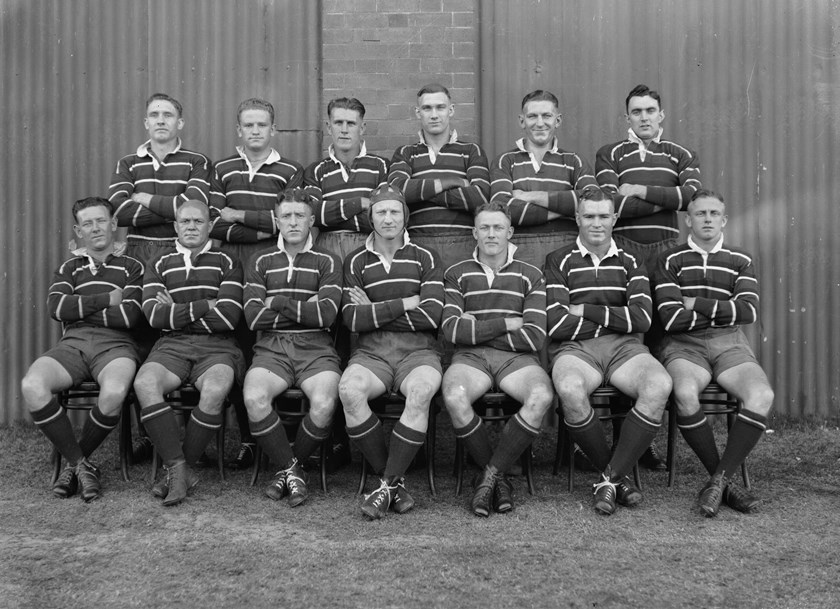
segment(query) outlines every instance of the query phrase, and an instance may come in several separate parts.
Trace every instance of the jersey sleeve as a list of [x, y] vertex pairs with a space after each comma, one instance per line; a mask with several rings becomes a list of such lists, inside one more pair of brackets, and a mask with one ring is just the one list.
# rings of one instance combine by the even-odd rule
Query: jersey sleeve
[[339, 259], [335, 255], [319, 257], [319, 283], [317, 297], [317, 301], [313, 302], [298, 300], [282, 295], [275, 296], [271, 304], [271, 309], [291, 322], [311, 328], [330, 328], [336, 320], [342, 295], [342, 271]]
[[181, 194], [173, 196], [152, 195], [149, 205], [150, 211], [170, 221], [174, 221], [176, 212], [179, 206], [189, 200], [200, 200], [209, 206], [210, 175], [211, 169], [208, 159], [201, 155], [195, 154], [190, 157], [190, 169], [185, 190]]
[[107, 291], [89, 295], [75, 294], [75, 282], [73, 277], [74, 265], [68, 260], [56, 270], [53, 277], [53, 281], [49, 289], [47, 301], [48, 310], [51, 318], [61, 322], [73, 322], [82, 320], [109, 307], [110, 297]]

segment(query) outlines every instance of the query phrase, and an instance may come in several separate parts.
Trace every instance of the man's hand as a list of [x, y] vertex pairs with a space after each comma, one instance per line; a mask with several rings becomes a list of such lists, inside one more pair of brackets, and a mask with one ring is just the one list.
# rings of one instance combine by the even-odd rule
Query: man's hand
[[173, 305], [174, 301], [171, 296], [167, 290], [163, 290], [158, 292], [155, 297], [159, 304], [168, 305]]
[[419, 296], [420, 295], [416, 295], [411, 297], [405, 298], [402, 299], [405, 311], [413, 310], [419, 307], [421, 300]]
[[217, 299], [213, 298], [214, 299], [207, 299], [208, 304], [210, 309], [216, 308], [215, 307], [217, 303]]
[[368, 197], [362, 197], [360, 198], [362, 209], [364, 210], [368, 210], [370, 206], [370, 198]]
[[259, 231], [258, 230], [257, 235], [257, 239], [260, 240], [264, 240], [274, 236], [270, 233]]
[[451, 189], [469, 187], [470, 183], [468, 179], [456, 177], [449, 177], [447, 178], [442, 178], [435, 180], [436, 184], [436, 192], [440, 193]]
[[694, 310], [695, 303], [696, 301], [696, 297], [683, 296], [682, 298], [683, 302], [683, 306], [688, 310]]
[[133, 193], [131, 199], [136, 202], [148, 208], [150, 204], [152, 199], [152, 195], [147, 193]]
[[569, 313], [579, 317], [583, 317], [584, 311], [584, 306], [581, 304], [575, 304], [573, 305], [569, 305]]
[[272, 301], [273, 303], [274, 296], [267, 296], [264, 300], [264, 304], [266, 308], [271, 309]]
[[119, 304], [122, 300], [123, 294], [123, 290], [119, 288], [115, 288], [115, 289], [109, 292], [109, 306], [115, 306]]
[[305, 302], [316, 303], [319, 301], [318, 294], [316, 294], [312, 296]]
[[466, 312], [461, 315], [461, 319], [467, 320], [476, 321], [477, 319], [473, 314]]
[[513, 199], [519, 200], [535, 204], [539, 206], [548, 208], [548, 191], [525, 191], [517, 189], [514, 189], [511, 194]]
[[362, 288], [358, 287], [352, 287], [349, 291], [350, 300], [352, 304], [357, 305], [371, 305], [372, 303]]
[[245, 216], [245, 211], [241, 210], [237, 210], [227, 207], [225, 207], [220, 210], [220, 218], [224, 221], [230, 223], [240, 223], [244, 222]]
[[506, 332], [512, 332], [517, 331], [522, 329], [523, 325], [523, 317], [509, 317], [505, 319]]
[[632, 184], [623, 184], [618, 188], [618, 193], [623, 196], [631, 196], [636, 197], [642, 199], [646, 199], [647, 191], [647, 187], [642, 185]]

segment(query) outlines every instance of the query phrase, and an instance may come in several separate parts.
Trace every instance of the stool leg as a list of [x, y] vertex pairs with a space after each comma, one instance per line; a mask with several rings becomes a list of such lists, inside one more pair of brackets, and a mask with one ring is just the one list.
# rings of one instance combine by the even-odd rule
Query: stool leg
[[257, 444], [254, 455], [254, 463], [252, 467], [252, 474], [250, 484], [251, 487], [255, 486], [258, 479], [262, 463], [263, 453], [261, 446]]
[[429, 424], [427, 429], [426, 440], [426, 450], [427, 472], [430, 491], [432, 496], [436, 497], [436, 491], [434, 478], [435, 472], [434, 456], [435, 448], [436, 425], [435, 404], [430, 404]]
[[121, 472], [124, 481], [130, 481], [129, 468], [128, 470], [129, 454], [131, 447], [131, 405], [133, 399], [129, 396], [127, 400], [123, 404], [120, 415], [119, 432], [119, 437], [118, 441]]
[[533, 478], [532, 464], [534, 463], [530, 445], [523, 454], [522, 459], [522, 466], [525, 473], [528, 489], [530, 495], [535, 495], [535, 488]]
[[357, 495], [362, 495], [364, 491], [366, 485], [367, 473], [367, 461], [363, 454], [361, 460], [359, 485]]
[[568, 463], [568, 490], [571, 494], [573, 492], [574, 478], [575, 467], [574, 458], [574, 443], [567, 429], [565, 432], [568, 438], [567, 448], [569, 465]]
[[460, 496], [462, 488], [463, 474], [464, 467], [463, 442], [460, 438], [456, 438], [455, 461], [455, 468], [456, 480], [455, 495]]
[[677, 411], [675, 402], [671, 401], [668, 405], [669, 410], [668, 419], [668, 428], [667, 445], [666, 464], [668, 472], [668, 488], [672, 487], [675, 481], [677, 449], [676, 443], [677, 429]]
[[320, 448], [320, 477], [322, 492], [327, 493], [327, 446], [328, 440], [322, 442]]
[[50, 460], [53, 465], [53, 471], [50, 485], [54, 485], [61, 472], [62, 458], [60, 453], [54, 446], [52, 449]]

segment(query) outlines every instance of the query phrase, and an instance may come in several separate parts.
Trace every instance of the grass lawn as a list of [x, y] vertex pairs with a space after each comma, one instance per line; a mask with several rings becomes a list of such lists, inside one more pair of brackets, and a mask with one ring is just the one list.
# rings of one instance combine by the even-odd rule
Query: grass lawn
[[[374, 522], [365, 521], [357, 507], [358, 462], [329, 476], [329, 494], [316, 488], [308, 504], [293, 510], [261, 495], [270, 475], [264, 471], [259, 486], [249, 488], [250, 472], [229, 471], [224, 483], [213, 468], [200, 470], [201, 484], [183, 505], [166, 509], [149, 493], [148, 464], [131, 467], [132, 482], [120, 479], [115, 433], [93, 458], [104, 471], [104, 497], [88, 506], [77, 498], [58, 500], [50, 491], [49, 442], [31, 425], [0, 429], [0, 470], [4, 482], [0, 500], [0, 607], [441, 607], [839, 607], [840, 603], [840, 432], [835, 425], [776, 421], [749, 459], [753, 488], [764, 500], [756, 514], [742, 515], [723, 507], [717, 518], [707, 520], [692, 509], [696, 493], [705, 481], [698, 461], [680, 438], [680, 468], [674, 488], [667, 488], [667, 473], [643, 472], [645, 499], [640, 507], [603, 518], [590, 509], [592, 473], [577, 472], [573, 494], [566, 490], [566, 471], [551, 476], [556, 433], [549, 429], [535, 444], [537, 496], [528, 496], [522, 477], [515, 480], [517, 505], [514, 512], [480, 520], [465, 510], [470, 488], [455, 498], [451, 467], [454, 442], [448, 417], [439, 417], [437, 498], [430, 497], [423, 470], [411, 471], [408, 485], [419, 504], [411, 513]], [[229, 434], [228, 453], [235, 450], [236, 434]], [[664, 433], [657, 439], [664, 450]]]

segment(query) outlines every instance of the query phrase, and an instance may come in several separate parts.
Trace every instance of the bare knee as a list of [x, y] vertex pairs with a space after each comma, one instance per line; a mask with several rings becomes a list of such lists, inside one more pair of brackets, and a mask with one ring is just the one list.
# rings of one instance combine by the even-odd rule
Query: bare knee
[[340, 378], [339, 387], [339, 395], [345, 411], [348, 415], [353, 415], [358, 413], [363, 409], [367, 402], [367, 388], [362, 378], [355, 376], [348, 376]]
[[271, 408], [271, 399], [264, 387], [257, 387], [246, 385], [243, 391], [243, 402], [248, 414], [248, 418], [253, 421], [261, 421], [270, 414]]
[[672, 379], [664, 370], [649, 373], [640, 381], [637, 401], [643, 402], [654, 410], [659, 410], [660, 415], [671, 394], [672, 388]]
[[43, 408], [52, 398], [52, 393], [46, 387], [43, 378], [35, 374], [27, 373], [21, 381], [21, 389], [25, 404], [30, 412]]
[[558, 376], [554, 379], [554, 383], [556, 391], [561, 400], [565, 404], [579, 404], [586, 401], [588, 397], [587, 391], [582, 378], [574, 375]]
[[104, 383], [100, 388], [98, 402], [99, 409], [106, 415], [114, 415], [119, 412], [124, 402], [129, 389], [129, 384], [126, 382], [115, 381], [115, 382]]
[[767, 416], [771, 410], [775, 396], [773, 389], [768, 385], [762, 385], [751, 390], [744, 400], [744, 407], [749, 410], [763, 416]]
[[161, 380], [154, 373], [141, 369], [134, 379], [134, 390], [142, 405], [149, 405], [155, 403], [163, 399], [163, 393]]
[[311, 420], [319, 427], [325, 427], [331, 424], [334, 414], [336, 406], [336, 398], [333, 393], [325, 392], [317, 392], [312, 395], [310, 399], [310, 407], [309, 412]]
[[472, 407], [465, 385], [455, 382], [449, 382], [444, 384], [443, 393], [443, 398], [445, 406], [451, 418], [461, 421], [466, 419], [467, 423], [472, 417]]

